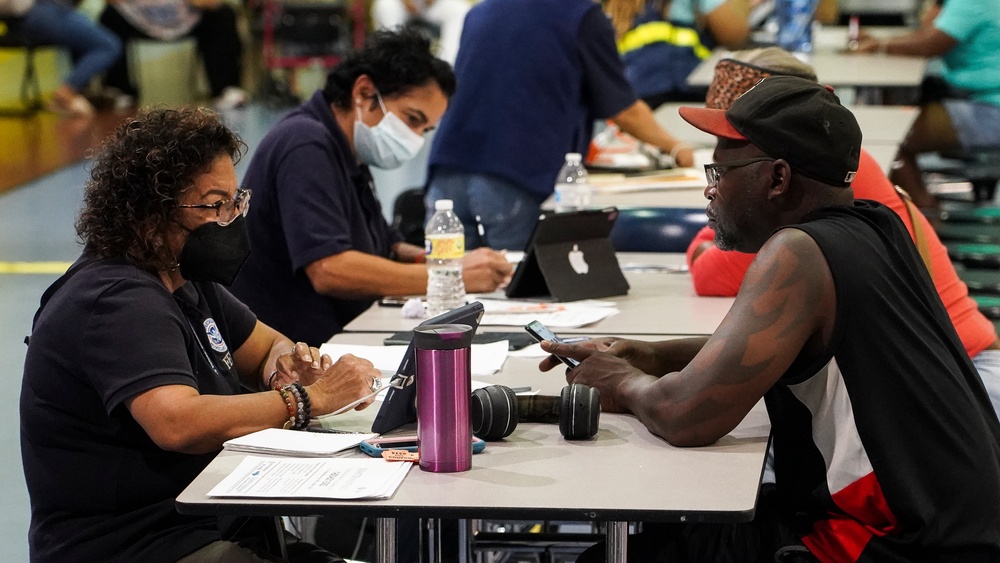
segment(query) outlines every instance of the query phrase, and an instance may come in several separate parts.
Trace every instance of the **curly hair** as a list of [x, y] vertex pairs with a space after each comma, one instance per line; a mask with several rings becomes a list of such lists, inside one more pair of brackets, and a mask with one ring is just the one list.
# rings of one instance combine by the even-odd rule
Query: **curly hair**
[[455, 92], [456, 82], [454, 72], [448, 63], [433, 56], [430, 51], [430, 42], [422, 32], [411, 26], [405, 26], [397, 30], [382, 30], [369, 34], [364, 47], [350, 53], [328, 74], [323, 94], [327, 103], [345, 109], [352, 108], [352, 90], [357, 77], [367, 74], [383, 97], [392, 97], [406, 94], [411, 89], [425, 85], [430, 81], [436, 82], [448, 98]]
[[177, 211], [176, 202], [179, 195], [191, 188], [196, 177], [210, 169], [213, 161], [225, 154], [237, 162], [247, 147], [242, 140], [224, 125], [217, 114], [204, 108], [158, 109], [143, 110], [134, 118], [119, 125], [97, 150], [86, 187], [83, 206], [76, 224], [77, 235], [88, 249], [104, 257], [121, 257], [138, 267], [153, 272], [167, 270], [175, 265], [176, 259], [166, 242], [166, 233]]

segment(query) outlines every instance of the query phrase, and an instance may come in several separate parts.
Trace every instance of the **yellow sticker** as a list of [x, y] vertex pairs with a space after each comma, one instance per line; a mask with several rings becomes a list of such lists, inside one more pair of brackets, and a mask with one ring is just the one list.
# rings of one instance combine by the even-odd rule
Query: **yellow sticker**
[[426, 237], [426, 259], [461, 259], [464, 255], [464, 235], [448, 235], [446, 236], [434, 235]]

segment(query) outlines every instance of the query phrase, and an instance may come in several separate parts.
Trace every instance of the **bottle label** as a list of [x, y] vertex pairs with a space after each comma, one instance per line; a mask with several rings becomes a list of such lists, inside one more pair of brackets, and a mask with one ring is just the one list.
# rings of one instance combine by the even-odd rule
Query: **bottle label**
[[429, 260], [438, 260], [459, 259], [463, 258], [465, 252], [464, 245], [464, 235], [451, 235], [447, 236], [428, 236], [425, 240], [425, 246], [426, 258]]

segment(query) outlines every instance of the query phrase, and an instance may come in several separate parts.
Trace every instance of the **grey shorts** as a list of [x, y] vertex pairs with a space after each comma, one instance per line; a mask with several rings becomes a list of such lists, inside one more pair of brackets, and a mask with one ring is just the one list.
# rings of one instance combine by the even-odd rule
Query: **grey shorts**
[[987, 147], [1000, 147], [1000, 107], [988, 103], [961, 99], [945, 99], [943, 102], [959, 141], [964, 150]]

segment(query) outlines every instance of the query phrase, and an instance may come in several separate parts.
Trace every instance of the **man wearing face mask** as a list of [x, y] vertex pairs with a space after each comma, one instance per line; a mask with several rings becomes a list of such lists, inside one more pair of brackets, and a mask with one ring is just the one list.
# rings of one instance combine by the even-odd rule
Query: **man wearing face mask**
[[[213, 113], [202, 109], [159, 109], [142, 113], [116, 130], [103, 145], [95, 159], [76, 230], [86, 247], [77, 262], [43, 294], [28, 343], [20, 401], [22, 459], [32, 511], [29, 541], [31, 561], [260, 562], [267, 556], [263, 533], [270, 520], [179, 515], [173, 499], [207, 466], [226, 440], [267, 428], [303, 429], [312, 417], [330, 413], [362, 399], [357, 408], [367, 407], [380, 374], [369, 362], [348, 355], [335, 362], [303, 343], [296, 344], [260, 321], [222, 286], [233, 281], [250, 251], [244, 218], [252, 192], [238, 188], [234, 165], [245, 146]], [[342, 561], [312, 545], [291, 541], [290, 561]]]
[[[443, 115], [456, 85], [450, 66], [430, 54], [429, 43], [418, 31], [405, 28], [397, 31], [379, 31], [370, 35], [365, 47], [350, 54], [329, 73], [324, 89], [287, 115], [263, 138], [248, 168], [245, 184], [255, 192], [248, 225], [254, 250], [232, 290], [266, 322], [296, 339], [316, 344], [324, 342], [381, 296], [424, 294], [428, 279], [423, 248], [402, 242], [402, 236], [385, 221], [368, 167], [393, 168], [414, 157], [424, 143], [423, 133], [434, 127]], [[493, 291], [508, 279], [512, 268], [503, 255], [488, 248], [467, 253], [462, 269], [467, 292]]]

